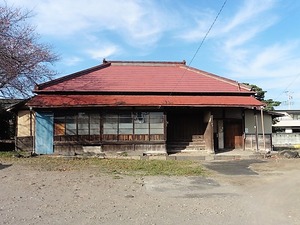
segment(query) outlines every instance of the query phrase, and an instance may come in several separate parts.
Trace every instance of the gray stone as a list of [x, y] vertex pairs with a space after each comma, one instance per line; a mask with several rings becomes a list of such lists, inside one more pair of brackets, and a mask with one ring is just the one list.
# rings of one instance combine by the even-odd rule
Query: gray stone
[[283, 150], [285, 151], [282, 151], [278, 154], [286, 158], [299, 158], [299, 152], [295, 151], [287, 150]]

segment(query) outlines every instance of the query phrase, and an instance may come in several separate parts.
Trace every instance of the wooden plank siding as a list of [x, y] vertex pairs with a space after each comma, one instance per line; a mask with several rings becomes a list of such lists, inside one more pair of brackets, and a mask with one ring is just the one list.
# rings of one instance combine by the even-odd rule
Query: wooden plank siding
[[225, 149], [239, 149], [243, 148], [243, 139], [242, 120], [235, 119], [237, 120], [232, 119], [230, 120], [225, 120], [224, 123], [224, 136], [225, 134], [224, 145]]
[[96, 143], [105, 142], [124, 141], [137, 141], [141, 142], [158, 141], [164, 141], [164, 135], [162, 134], [142, 135], [128, 135], [130, 134], [123, 135], [125, 134], [117, 135], [110, 135], [105, 134], [101, 135], [71, 135], [73, 136], [62, 135], [54, 136], [54, 140], [56, 143], [61, 142], [68, 142], [87, 143]]

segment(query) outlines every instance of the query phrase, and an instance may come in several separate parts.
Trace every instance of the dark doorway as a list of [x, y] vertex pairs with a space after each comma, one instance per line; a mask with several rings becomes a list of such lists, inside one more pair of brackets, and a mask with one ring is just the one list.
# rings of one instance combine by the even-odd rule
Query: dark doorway
[[194, 139], [200, 138], [198, 137], [203, 134], [203, 113], [201, 112], [193, 113], [195, 112], [181, 112], [175, 113], [171, 112], [167, 114], [168, 127], [167, 125], [167, 138], [168, 142], [190, 142]]

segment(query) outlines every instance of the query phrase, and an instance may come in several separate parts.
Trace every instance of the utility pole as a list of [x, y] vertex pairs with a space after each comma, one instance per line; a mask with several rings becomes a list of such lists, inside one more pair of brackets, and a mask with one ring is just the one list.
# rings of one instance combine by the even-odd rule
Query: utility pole
[[292, 109], [291, 108], [292, 103], [293, 104], [292, 98], [293, 99], [292, 95], [290, 94], [293, 94], [289, 91], [285, 91], [286, 94], [288, 99], [288, 100], [283, 102], [285, 103], [283, 104], [288, 105], [288, 110]]

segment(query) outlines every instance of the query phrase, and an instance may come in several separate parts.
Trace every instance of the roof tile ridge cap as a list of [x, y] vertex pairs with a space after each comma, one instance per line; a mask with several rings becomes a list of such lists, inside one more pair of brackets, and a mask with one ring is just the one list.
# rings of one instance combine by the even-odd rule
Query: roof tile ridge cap
[[194, 71], [198, 73], [200, 73], [205, 76], [210, 77], [214, 79], [222, 81], [235, 86], [239, 88], [241, 88], [245, 89], [249, 91], [251, 91], [251, 88], [249, 88], [245, 85], [234, 80], [217, 75], [209, 72], [192, 67], [186, 65], [182, 67], [184, 67], [188, 70], [190, 71]]
[[186, 63], [185, 61], [179, 62], [181, 61], [106, 61], [110, 63], [111, 63], [112, 66], [116, 66], [131, 65], [143, 65], [148, 66], [146, 65], [157, 66], [172, 66], [185, 65]]
[[47, 82], [36, 85], [34, 92], [35, 91], [42, 91], [42, 89], [46, 88], [52, 85], [55, 85], [62, 82], [75, 78], [93, 71], [97, 70], [110, 66], [111, 64], [112, 63], [108, 62], [106, 63], [105, 63], [92, 67], [67, 75], [61, 77], [53, 80], [51, 80]]

